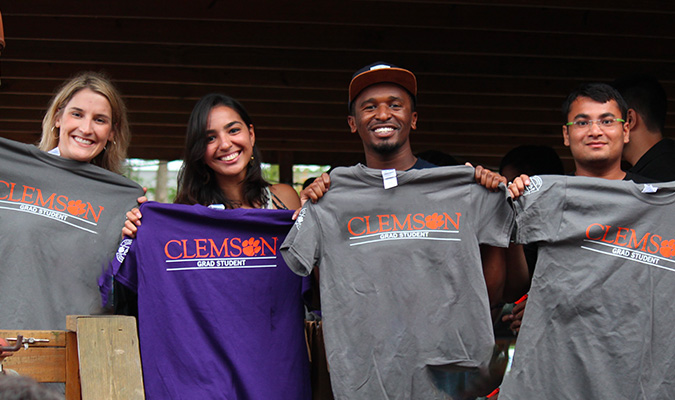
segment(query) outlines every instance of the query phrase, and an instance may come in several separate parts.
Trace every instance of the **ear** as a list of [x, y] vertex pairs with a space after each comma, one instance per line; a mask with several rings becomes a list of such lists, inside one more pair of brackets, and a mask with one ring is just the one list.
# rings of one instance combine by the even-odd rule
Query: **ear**
[[623, 136], [623, 141], [625, 144], [630, 142], [630, 124], [628, 121], [622, 124]]
[[116, 131], [112, 130], [110, 132], [107, 140], [110, 141], [114, 141], [115, 136], [115, 132]]
[[570, 146], [569, 136], [568, 127], [564, 125], [562, 127], [563, 141], [565, 146], [568, 147]]
[[351, 131], [351, 133], [355, 133], [357, 132], [357, 128], [356, 124], [355, 117], [350, 115], [349, 117], [348, 115], [347, 121]]
[[634, 129], [637, 123], [638, 117], [637, 112], [633, 109], [628, 109], [627, 114], [626, 122], [625, 125], [627, 125], [629, 130], [630, 130]]
[[255, 146], [255, 136], [254, 127], [251, 123], [251, 125], [249, 125], [249, 135], [252, 147], [254, 144]]
[[56, 128], [60, 128], [61, 124], [60, 120], [62, 119], [64, 112], [64, 110], [62, 109], [58, 109], [55, 113], [54, 117], [54, 121], [55, 121], [54, 125]]
[[412, 130], [416, 130], [416, 124], [418, 116], [417, 112], [413, 112], [411, 116], [411, 128]]

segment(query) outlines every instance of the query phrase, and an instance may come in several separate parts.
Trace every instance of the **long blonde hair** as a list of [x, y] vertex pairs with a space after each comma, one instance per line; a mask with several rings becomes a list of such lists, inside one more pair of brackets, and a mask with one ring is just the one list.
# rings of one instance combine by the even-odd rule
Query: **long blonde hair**
[[101, 74], [89, 71], [80, 73], [60, 86], [57, 92], [51, 100], [42, 123], [42, 135], [38, 147], [44, 151], [48, 151], [58, 146], [59, 136], [58, 128], [55, 128], [56, 121], [60, 118], [67, 104], [77, 92], [86, 88], [106, 98], [110, 104], [112, 115], [112, 128], [115, 134], [113, 141], [108, 143], [103, 151], [94, 158], [91, 163], [111, 171], [119, 173], [126, 156], [131, 136], [127, 116], [127, 110], [120, 94], [107, 77]]

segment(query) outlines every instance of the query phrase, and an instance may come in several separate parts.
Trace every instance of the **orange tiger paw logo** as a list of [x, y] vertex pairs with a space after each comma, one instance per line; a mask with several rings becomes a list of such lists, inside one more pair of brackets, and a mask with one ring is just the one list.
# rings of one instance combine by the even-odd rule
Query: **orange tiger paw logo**
[[665, 257], [671, 257], [675, 255], [675, 239], [670, 239], [672, 240], [665, 240], [661, 243], [660, 248], [660, 253]]
[[261, 250], [260, 241], [253, 238], [244, 241], [242, 245], [243, 245], [243, 251], [245, 255], [249, 256], [253, 256], [257, 254]]
[[85, 213], [86, 211], [86, 205], [80, 200], [72, 201], [74, 200], [72, 200], [68, 202], [68, 204], [67, 211], [72, 215], [77, 216]]
[[425, 221], [427, 228], [432, 229], [437, 229], [443, 226], [444, 219], [443, 216], [439, 215], [437, 212], [433, 214], [425, 217]]

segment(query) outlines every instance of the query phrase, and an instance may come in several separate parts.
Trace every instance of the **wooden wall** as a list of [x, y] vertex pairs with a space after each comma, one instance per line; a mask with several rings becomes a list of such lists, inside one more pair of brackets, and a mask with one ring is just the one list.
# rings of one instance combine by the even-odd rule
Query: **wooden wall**
[[381, 59], [408, 68], [417, 74], [419, 85], [419, 125], [411, 140], [415, 151], [434, 149], [447, 152], [458, 158], [494, 167], [505, 152], [521, 143], [553, 145], [569, 167], [569, 152], [562, 146], [560, 105], [568, 92], [583, 81], [608, 81], [632, 71], [650, 72], [660, 79], [670, 96], [669, 135], [675, 131], [675, 1], [598, 1], [562, 0], [455, 1], [373, 0], [321, 2], [299, 1], [289, 2], [197, 0], [187, 1], [132, 1], [16, 0], [0, 4], [7, 44], [0, 57], [0, 136], [31, 143], [38, 140], [42, 115], [56, 86], [79, 70], [106, 71], [120, 88], [128, 104], [133, 133], [130, 157], [175, 159], [181, 156], [185, 125], [192, 107], [199, 97], [212, 91], [224, 92], [241, 100], [251, 113], [256, 127], [257, 139], [267, 162], [350, 164], [362, 160], [362, 147], [358, 136], [350, 133], [346, 123], [347, 86], [355, 69]]

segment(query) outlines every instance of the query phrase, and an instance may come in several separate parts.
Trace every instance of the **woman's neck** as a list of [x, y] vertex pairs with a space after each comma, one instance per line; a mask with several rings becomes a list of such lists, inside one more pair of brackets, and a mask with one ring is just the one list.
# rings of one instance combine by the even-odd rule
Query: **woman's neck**
[[228, 179], [222, 176], [217, 178], [218, 180], [218, 184], [224, 195], [233, 205], [234, 208], [255, 208], [255, 206], [247, 202], [244, 195], [244, 185], [243, 181], [236, 180], [232, 179]]

